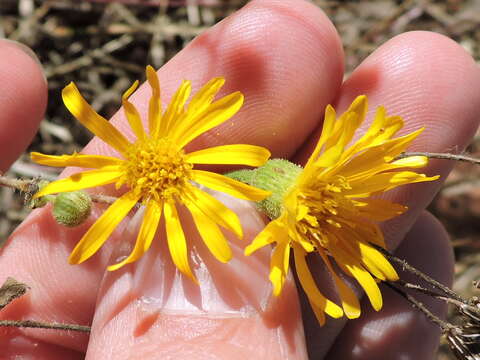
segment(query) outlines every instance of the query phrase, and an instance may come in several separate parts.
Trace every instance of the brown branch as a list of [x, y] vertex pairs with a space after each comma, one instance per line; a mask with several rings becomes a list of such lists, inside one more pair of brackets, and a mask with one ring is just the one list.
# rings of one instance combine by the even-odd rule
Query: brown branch
[[426, 316], [428, 320], [429, 320], [439, 326], [443, 333], [446, 333], [457, 327], [445, 321], [444, 321], [427, 309], [425, 305], [421, 302], [414, 298], [414, 297], [395, 286], [393, 282], [385, 282], [386, 285], [399, 294], [403, 297]]
[[[58, 330], [68, 330], [82, 332], [90, 332], [90, 327], [74, 324], [68, 324], [52, 323], [30, 320], [0, 320], [0, 327], [10, 327], [33, 328], [38, 328]], [[0, 288], [0, 310], [11, 303], [15, 299], [19, 298], [25, 294], [29, 288], [28, 285], [19, 282], [12, 278], [8, 278]]]
[[480, 159], [475, 158], [463, 155], [446, 153], [441, 153], [421, 152], [405, 152], [401, 154], [396, 158], [399, 159], [404, 158], [412, 156], [425, 156], [429, 158], [436, 159], [449, 160], [466, 162], [478, 165], [480, 165]]
[[388, 251], [377, 245], [370, 243], [370, 244], [382, 253], [387, 259], [400, 265], [402, 269], [411, 273], [423, 280], [433, 287], [439, 290], [450, 297], [458, 301], [466, 304], [468, 302], [463, 299], [451, 289], [417, 269], [404, 260], [397, 257], [388, 252]]
[[19, 190], [23, 192], [27, 192], [31, 191], [33, 185], [34, 187], [35, 185], [35, 180], [32, 179], [28, 180], [23, 180], [10, 178], [3, 176], [0, 175], [0, 186], [4, 186], [12, 188]]
[[65, 330], [81, 332], [90, 332], [91, 330], [90, 326], [85, 326], [74, 324], [49, 323], [30, 320], [0, 320], [0, 327], [11, 327], [34, 328], [39, 328], [57, 330]]
[[[38, 189], [37, 182], [38, 184], [38, 179], [23, 180], [6, 177], [0, 175], [0, 186], [4, 186], [19, 190], [28, 194], [33, 195]], [[89, 194], [92, 201], [97, 203], [112, 204], [119, 198], [100, 194]]]

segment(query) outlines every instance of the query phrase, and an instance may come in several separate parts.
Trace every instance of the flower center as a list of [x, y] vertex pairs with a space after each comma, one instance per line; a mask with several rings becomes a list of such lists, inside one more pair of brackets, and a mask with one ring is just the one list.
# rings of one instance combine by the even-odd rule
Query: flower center
[[155, 139], [148, 138], [135, 142], [128, 150], [123, 170], [124, 174], [117, 185], [127, 184], [134, 191], [134, 195], [139, 197], [144, 200], [152, 198], [158, 201], [167, 200], [183, 192], [190, 178], [191, 172], [193, 165], [185, 161], [185, 154], [183, 150], [178, 148], [173, 142], [168, 139]]
[[311, 182], [310, 186], [301, 188], [296, 194], [290, 194], [296, 197], [296, 204], [295, 211], [296, 217], [295, 221], [297, 229], [300, 233], [305, 235], [315, 247], [321, 246], [326, 247], [328, 241], [332, 241], [332, 237], [326, 235], [332, 227], [337, 228], [341, 228], [342, 224], [338, 221], [343, 218], [346, 213], [350, 213], [355, 208], [352, 200], [346, 197], [343, 191], [350, 189], [349, 183], [342, 176], [338, 176], [326, 182], [318, 181]]

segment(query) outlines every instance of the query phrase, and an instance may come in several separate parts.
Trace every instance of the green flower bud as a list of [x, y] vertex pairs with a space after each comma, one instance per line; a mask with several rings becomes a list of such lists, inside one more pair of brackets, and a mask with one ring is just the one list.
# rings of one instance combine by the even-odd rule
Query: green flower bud
[[73, 192], [61, 193], [57, 195], [53, 204], [53, 210], [52, 212], [55, 219], [59, 224], [70, 227], [74, 227], [79, 225], [85, 221], [90, 215], [92, 202], [90, 197], [85, 191], [77, 191]]
[[271, 191], [272, 195], [256, 204], [258, 208], [268, 216], [272, 220], [277, 218], [281, 215], [283, 199], [288, 190], [293, 186], [297, 177], [303, 169], [299, 166], [283, 159], [270, 159], [262, 166], [252, 170], [241, 170], [232, 172], [225, 175], [237, 180], [243, 182], [261, 189]]

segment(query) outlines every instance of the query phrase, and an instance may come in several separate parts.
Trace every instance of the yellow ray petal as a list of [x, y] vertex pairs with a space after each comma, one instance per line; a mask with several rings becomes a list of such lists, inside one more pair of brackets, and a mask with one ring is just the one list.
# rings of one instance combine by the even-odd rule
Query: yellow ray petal
[[114, 202], [97, 220], [90, 228], [75, 247], [70, 255], [69, 260], [69, 264], [79, 264], [91, 257], [104, 243], [111, 234], [117, 225], [123, 220], [130, 210], [134, 207], [138, 200], [130, 192], [125, 194]]
[[373, 143], [371, 145], [372, 148], [378, 149], [378, 151], [382, 153], [382, 155], [386, 161], [391, 161], [407, 149], [410, 145], [426, 128], [421, 128], [406, 135], [385, 141], [379, 144]]
[[[402, 128], [404, 124], [403, 119], [399, 116], [386, 116], [384, 127], [380, 128], [375, 136], [373, 136], [365, 142], [364, 146], [370, 145], [371, 146], [375, 146], [384, 142], [390, 139]], [[360, 151], [362, 147], [356, 150]]]
[[237, 215], [231, 210], [217, 199], [206, 192], [201, 190], [194, 186], [188, 186], [188, 189], [185, 193], [185, 198], [181, 198], [187, 203], [190, 203], [197, 207], [205, 216], [209, 218], [219, 225], [231, 231], [240, 239], [243, 237], [243, 231]]
[[384, 106], [377, 107], [374, 119], [371, 125], [363, 136], [352, 146], [352, 151], [354, 147], [358, 149], [357, 150], [361, 149], [365, 145], [371, 143], [372, 139], [379, 135], [380, 132], [386, 127], [387, 121], [386, 110]]
[[318, 307], [309, 300], [311, 299], [308, 299], [311, 307], [320, 326], [323, 326], [325, 323], [325, 313], [322, 309]]
[[358, 227], [352, 228], [345, 226], [341, 230], [337, 230], [343, 234], [339, 236], [338, 246], [342, 249], [347, 252], [353, 257], [361, 262], [371, 273], [379, 279], [384, 281], [387, 280], [394, 281], [398, 280], [398, 275], [396, 271], [390, 263], [381, 252], [374, 248], [370, 243], [374, 243], [371, 239], [363, 237], [361, 232]]
[[361, 123], [363, 122], [366, 112], [366, 108], [364, 109], [358, 109], [361, 113], [356, 112], [354, 111], [348, 112], [341, 116], [345, 118], [345, 123], [342, 130], [340, 138], [341, 147], [345, 148], [352, 140], [354, 136], [356, 131]]
[[259, 146], [238, 144], [233, 145], [226, 145], [213, 147], [189, 153], [185, 156], [187, 162], [197, 164], [222, 164], [237, 165], [260, 166], [264, 164], [267, 161], [271, 154], [267, 149]]
[[190, 211], [197, 229], [205, 244], [213, 255], [221, 262], [226, 263], [232, 258], [232, 251], [223, 234], [215, 222], [213, 221], [201, 211], [198, 208], [195, 204], [188, 202], [184, 203]]
[[[184, 117], [188, 117], [188, 114], [185, 109], [185, 104], [191, 92], [191, 81], [183, 81], [181, 85], [176, 92], [167, 108], [163, 117], [161, 125], [161, 129], [158, 136], [162, 136], [171, 135], [174, 140], [176, 136], [172, 133], [172, 129], [176, 128], [178, 123], [186, 123], [188, 120]], [[179, 144], [179, 148], [183, 148], [184, 144]]]
[[356, 129], [355, 127], [357, 123], [356, 119], [357, 113], [349, 113], [345, 115], [344, 126], [338, 129], [327, 142], [325, 146], [325, 150], [318, 158], [315, 162], [315, 166], [320, 168], [329, 167], [337, 163], [342, 156], [345, 147], [350, 140], [354, 133]]
[[372, 266], [369, 264], [373, 264], [384, 276], [384, 278], [379, 278], [382, 280], [397, 281], [399, 277], [396, 271], [391, 264], [385, 257], [384, 255], [370, 245], [359, 241], [359, 245], [362, 261], [367, 267], [369, 270]]
[[259, 249], [270, 244], [274, 242], [282, 242], [280, 241], [288, 242], [288, 238], [281, 218], [270, 222], [255, 238], [245, 249], [244, 253], [247, 257]]
[[369, 199], [363, 199], [356, 204], [356, 208], [360, 216], [367, 218], [374, 221], [384, 221], [400, 215], [404, 213], [408, 209], [406, 206], [381, 199], [367, 198]]
[[412, 183], [431, 181], [437, 180], [440, 176], [427, 177], [426, 175], [408, 171], [401, 171], [403, 172], [382, 173], [374, 176], [369, 179], [365, 179], [362, 181], [354, 181], [350, 182], [352, 189], [344, 191], [345, 194], [353, 197], [358, 197], [369, 196], [374, 193], [387, 191], [399, 186]]
[[273, 293], [276, 297], [280, 295], [289, 269], [289, 264], [290, 246], [288, 242], [279, 242], [272, 253], [270, 267], [270, 274], [269, 278], [273, 286]]
[[158, 227], [162, 211], [162, 207], [155, 201], [149, 201], [147, 204], [144, 216], [134, 248], [129, 256], [122, 261], [107, 268], [110, 272], [118, 269], [129, 263], [135, 262], [142, 257], [145, 252], [149, 249]]
[[224, 122], [233, 116], [241, 108], [244, 99], [242, 94], [239, 92], [235, 92], [222, 98], [219, 100], [213, 103], [201, 113], [195, 116], [189, 116], [189, 113], [184, 120], [183, 118], [181, 124], [179, 123], [172, 132], [172, 137], [178, 142], [179, 147], [183, 147], [194, 139], [200, 135]]
[[373, 145], [379, 144], [392, 138], [404, 125], [403, 119], [399, 116], [388, 116], [386, 120], [385, 128], [380, 129], [378, 134], [371, 140]]
[[379, 311], [383, 305], [383, 301], [381, 293], [378, 285], [372, 277], [368, 271], [359, 266], [351, 266], [347, 264], [347, 266], [355, 278], [359, 283], [364, 290], [374, 310]]
[[199, 170], [193, 170], [191, 180], [215, 190], [226, 193], [237, 198], [248, 200], [257, 201], [262, 200], [270, 195], [270, 192], [259, 189], [245, 184], [222, 175], [211, 172]]
[[339, 219], [339, 221], [342, 225], [342, 228], [349, 230], [353, 232], [361, 239], [367, 243], [372, 243], [385, 249], [386, 247], [384, 240], [383, 234], [378, 224], [370, 222], [364, 221], [362, 219], [358, 219], [355, 221], [347, 221], [344, 219]]
[[333, 268], [332, 264], [323, 250], [319, 249], [318, 253], [322, 258], [334, 280], [336, 287], [342, 303], [342, 307], [345, 314], [349, 319], [354, 319], [359, 317], [361, 313], [361, 309], [359, 301], [357, 297], [353, 291], [337, 274]]
[[142, 139], [145, 137], [145, 133], [141, 119], [140, 115], [135, 107], [128, 99], [133, 92], [137, 89], [139, 83], [138, 80], [122, 95], [122, 103], [124, 110], [126, 116], [131, 128], [138, 139]]
[[403, 119], [399, 116], [388, 116], [386, 119], [386, 123], [385, 128], [380, 130], [380, 131], [371, 141], [371, 145], [375, 146], [376, 145], [386, 141], [392, 138], [404, 125]]
[[[332, 176], [336, 174], [351, 178], [350, 181], [360, 179], [364, 179], [367, 175], [378, 173], [386, 170], [390, 167], [395, 169], [399, 166], [389, 166], [385, 164], [391, 161], [403, 152], [411, 143], [424, 129], [419, 129], [413, 133], [381, 143], [380, 145], [371, 145], [365, 146], [361, 153], [356, 156], [352, 155], [347, 151], [342, 154], [342, 161], [340, 161], [328, 171], [328, 176]], [[326, 176], [327, 174], [322, 175]]]
[[423, 167], [427, 165], [429, 161], [428, 157], [424, 156], [411, 156], [403, 158], [394, 161], [390, 164], [396, 166], [399, 168], [419, 168]]
[[371, 258], [366, 256], [362, 241], [359, 240], [356, 235], [353, 231], [348, 231], [344, 230], [343, 235], [339, 235], [339, 240], [336, 246], [339, 247], [338, 251], [342, 253], [346, 258], [348, 256], [356, 260], [374, 276], [378, 279], [385, 281], [387, 276], [382, 272], [381, 267], [376, 264]]
[[379, 144], [370, 144], [367, 150], [359, 156], [349, 164], [352, 168], [356, 167], [355, 160], [365, 163], [366, 162], [371, 162], [371, 167], [375, 167], [375, 156], [377, 159], [377, 163], [380, 159], [380, 161], [389, 162], [405, 151], [408, 146], [423, 132], [424, 128], [422, 128], [407, 135], [386, 141]]
[[68, 192], [104, 185], [115, 182], [122, 174], [118, 166], [109, 166], [109, 167], [77, 173], [69, 177], [52, 182], [47, 185], [35, 194], [33, 198], [38, 198], [46, 195], [63, 192]]
[[316, 249], [315, 248], [311, 241], [307, 237], [300, 233], [295, 229], [295, 225], [290, 225], [292, 226], [288, 226], [288, 235], [290, 239], [297, 243], [308, 253], [312, 252]]
[[372, 306], [376, 311], [380, 310], [383, 304], [382, 296], [377, 284], [368, 271], [363, 268], [359, 261], [354, 258], [347, 253], [343, 251], [337, 246], [330, 246], [328, 249], [335, 259], [338, 264], [346, 268], [351, 275], [355, 278], [364, 290]]
[[96, 113], [93, 109], [85, 100], [81, 95], [74, 83], [71, 83], [62, 90], [62, 97], [65, 105], [75, 118], [83, 124], [84, 126], [101, 139], [121, 153], [125, 154], [127, 149], [130, 144], [126, 138], [111, 124], [103, 117]]
[[164, 206], [164, 214], [166, 229], [169, 250], [173, 261], [176, 266], [182, 273], [190, 278], [197, 284], [199, 283], [191, 270], [189, 263], [186, 240], [174, 202], [165, 201]]
[[343, 310], [337, 305], [325, 297], [319, 290], [305, 260], [306, 253], [303, 248], [296, 244], [293, 244], [294, 251], [295, 267], [298, 278], [303, 288], [309, 299], [310, 303], [314, 304], [320, 311], [325, 313], [334, 318], [339, 318], [343, 316]]
[[57, 167], [61, 167], [74, 166], [88, 168], [100, 168], [102, 167], [121, 164], [124, 160], [113, 157], [97, 155], [84, 155], [76, 153], [69, 155], [62, 155], [58, 156], [48, 155], [36, 152], [30, 153], [31, 160], [39, 164]]
[[415, 156], [397, 160], [390, 163], [385, 162], [368, 165], [368, 161], [366, 161], [356, 169], [349, 166], [339, 170], [338, 175], [348, 177], [348, 182], [358, 181], [358, 182], [383, 172], [392, 172], [406, 169], [423, 168], [428, 164], [428, 158], [424, 156]]
[[357, 114], [357, 118], [358, 123], [357, 128], [363, 121], [365, 119], [368, 108], [368, 100], [366, 95], [358, 95], [353, 101], [347, 110], [346, 113], [351, 112], [353, 112]]
[[325, 113], [321, 135], [314, 150], [307, 163], [305, 167], [306, 168], [310, 167], [311, 163], [317, 160], [318, 156], [327, 140], [331, 137], [334, 127], [336, 118], [336, 114], [335, 110], [331, 105], [327, 105], [326, 110], [325, 108]]
[[377, 108], [374, 120], [372, 124], [365, 134], [346, 151], [345, 156], [351, 156], [351, 154], [364, 150], [365, 148], [374, 146], [382, 143], [390, 138], [403, 127], [403, 121], [401, 117], [395, 116], [387, 117], [385, 107], [381, 106]]
[[194, 117], [205, 111], [210, 105], [212, 103], [213, 99], [225, 82], [225, 79], [221, 77], [217, 77], [212, 79], [205, 84], [192, 98], [189, 103], [188, 108], [188, 116]]
[[149, 130], [152, 137], [157, 137], [160, 129], [162, 121], [161, 118], [162, 110], [160, 88], [158, 77], [155, 70], [152, 66], [148, 65], [146, 69], [147, 80], [152, 90], [152, 93], [149, 102], [148, 114], [148, 118]]
[[348, 110], [343, 113], [336, 122], [331, 137], [326, 141], [325, 150], [327, 150], [333, 146], [339, 146], [343, 148], [346, 145], [351, 141], [355, 132], [364, 120], [366, 115], [368, 105], [367, 104], [367, 97], [364, 95], [359, 95], [352, 103], [349, 107]]

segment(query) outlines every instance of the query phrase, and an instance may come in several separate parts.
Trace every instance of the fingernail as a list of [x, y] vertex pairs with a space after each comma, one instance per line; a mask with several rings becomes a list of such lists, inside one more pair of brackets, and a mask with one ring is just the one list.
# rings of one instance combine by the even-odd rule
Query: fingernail
[[43, 69], [43, 66], [39, 59], [31, 48], [22, 43], [13, 40], [7, 39], [2, 39], [0, 40], [19, 49], [24, 53], [34, 60], [34, 62], [38, 64], [41, 70], [43, 78], [44, 78], [45, 82], [47, 82], [47, 79], [45, 73]]

